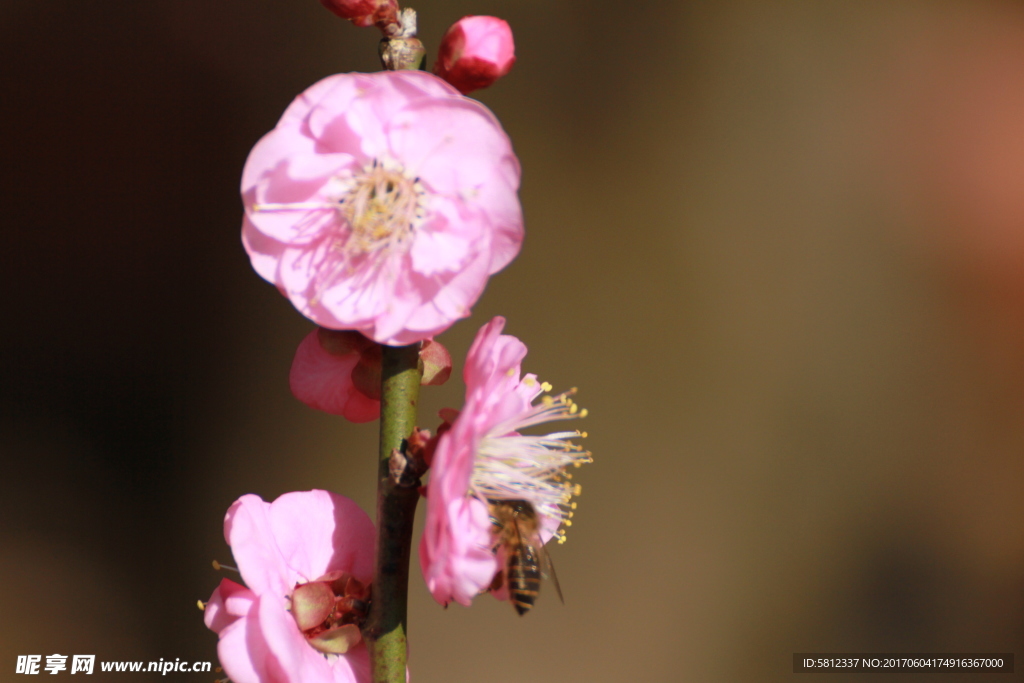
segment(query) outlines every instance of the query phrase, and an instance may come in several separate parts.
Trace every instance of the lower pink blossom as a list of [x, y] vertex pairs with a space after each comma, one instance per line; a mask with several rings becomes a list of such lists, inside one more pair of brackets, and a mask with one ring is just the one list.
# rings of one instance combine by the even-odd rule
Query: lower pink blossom
[[[232, 683], [360, 683], [371, 680], [366, 646], [360, 642], [354, 614], [362, 612], [372, 574], [375, 528], [367, 515], [353, 501], [325, 490], [286, 493], [269, 504], [254, 494], [243, 496], [230, 507], [225, 519], [225, 533], [245, 586], [224, 578], [205, 607], [205, 624], [219, 635], [218, 658]], [[327, 606], [321, 613], [307, 604], [326, 596]]]
[[540, 396], [552, 388], [531, 374], [521, 376], [520, 364], [527, 352], [526, 346], [514, 336], [501, 334], [506, 320], [498, 316], [480, 330], [468, 354], [463, 376], [467, 387], [464, 408], [438, 440], [431, 467], [425, 531], [419, 547], [421, 568], [432, 596], [443, 605], [453, 600], [467, 606], [476, 595], [488, 589], [501, 568], [496, 550], [496, 534], [488, 505], [501, 501], [526, 501], [538, 515], [542, 540], [565, 537], [559, 526], [571, 524], [571, 498], [580, 492], [565, 469], [590, 461], [592, 456], [570, 440], [586, 435], [574, 430], [536, 436], [520, 434], [521, 430], [547, 422], [586, 416], [566, 394]]

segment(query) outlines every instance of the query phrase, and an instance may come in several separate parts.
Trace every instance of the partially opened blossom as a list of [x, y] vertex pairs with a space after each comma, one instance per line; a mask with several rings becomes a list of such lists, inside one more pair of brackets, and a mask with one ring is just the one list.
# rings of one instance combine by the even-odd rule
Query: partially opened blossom
[[[359, 423], [377, 419], [380, 413], [381, 367], [381, 347], [358, 333], [318, 328], [305, 337], [298, 347], [290, 370], [289, 381], [292, 392], [298, 399], [312, 408], [343, 417], [353, 422]], [[423, 369], [422, 385], [441, 385], [449, 378], [452, 366], [450, 355], [445, 347], [437, 341], [428, 339], [423, 342], [419, 355]]]
[[251, 494], [242, 497], [231, 506], [225, 518], [225, 533], [245, 586], [224, 578], [205, 607], [205, 624], [219, 635], [218, 658], [232, 683], [361, 683], [369, 680], [369, 659], [357, 625], [365, 614], [372, 575], [375, 532], [369, 517], [351, 500], [323, 490], [286, 493], [270, 504]]
[[257, 272], [280, 289], [302, 313], [324, 328], [357, 330], [380, 344], [409, 344], [435, 335], [469, 313], [491, 275], [505, 266], [519, 251], [523, 228], [518, 195], [520, 168], [509, 141], [495, 117], [482, 104], [463, 96], [438, 77], [422, 72], [400, 71], [368, 74], [340, 74], [324, 79], [299, 96], [285, 112], [275, 129], [258, 142], [250, 154], [243, 173], [242, 194], [246, 212], [242, 238]]
[[466, 16], [455, 23], [446, 33], [442, 40], [434, 70], [436, 74], [450, 83], [464, 94], [487, 87], [509, 72], [515, 62], [513, 35], [508, 23], [496, 17], [488, 16]]
[[464, 370], [467, 396], [462, 410], [439, 439], [433, 455], [424, 534], [419, 547], [420, 563], [429, 589], [436, 600], [444, 605], [454, 600], [467, 606], [475, 595], [488, 589], [501, 566], [495, 548], [495, 531], [488, 504], [499, 501], [526, 501], [539, 516], [542, 540], [565, 537], [559, 526], [571, 524], [572, 497], [580, 491], [565, 469], [591, 461], [591, 455], [571, 440], [584, 435], [574, 430], [535, 436], [521, 434], [521, 430], [551, 421], [586, 416], [566, 394], [540, 396], [552, 388], [531, 374], [521, 376], [520, 364], [528, 349], [516, 337], [501, 334], [505, 321], [498, 316], [480, 330], [470, 350]]
[[289, 381], [292, 392], [299, 400], [315, 409], [344, 417], [353, 422], [359, 423], [378, 419], [380, 412], [380, 347], [356, 332], [335, 331], [318, 328], [305, 337], [298, 347], [290, 370]]

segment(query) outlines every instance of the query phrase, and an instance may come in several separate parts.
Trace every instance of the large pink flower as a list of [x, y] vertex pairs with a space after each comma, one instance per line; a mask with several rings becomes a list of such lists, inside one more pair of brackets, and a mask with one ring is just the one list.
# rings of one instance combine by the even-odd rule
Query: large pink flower
[[[227, 676], [235, 683], [355, 683], [369, 680], [369, 660], [365, 645], [359, 643], [358, 627], [337, 624], [341, 612], [362, 608], [361, 598], [372, 577], [375, 531], [369, 517], [353, 501], [323, 490], [287, 493], [268, 504], [254, 494], [243, 496], [230, 507], [225, 518], [225, 535], [246, 586], [224, 579], [214, 592], [205, 610], [205, 625], [219, 634], [218, 655]], [[325, 598], [327, 606], [321, 613], [316, 601]], [[304, 618], [307, 622], [301, 629], [297, 621]]]
[[570, 440], [583, 435], [573, 429], [536, 437], [519, 433], [523, 429], [551, 421], [585, 416], [569, 398], [569, 393], [534, 400], [552, 388], [531, 375], [520, 376], [520, 365], [528, 349], [514, 336], [500, 334], [506, 321], [498, 316], [479, 331], [468, 355], [463, 377], [467, 386], [465, 405], [449, 430], [440, 437], [433, 458], [428, 493], [426, 527], [419, 547], [421, 567], [429, 589], [436, 600], [444, 605], [453, 600], [468, 606], [474, 596], [488, 589], [500, 568], [495, 546], [495, 535], [488, 504], [497, 501], [527, 501], [539, 516], [543, 541], [555, 536], [565, 539], [558, 527], [569, 522], [572, 496], [580, 491], [568, 478], [565, 468], [591, 461], [590, 454]]
[[288, 108], [275, 128], [260, 140], [249, 155], [241, 180], [244, 205], [243, 240], [257, 273], [277, 286], [303, 314], [325, 328], [357, 330], [382, 344], [408, 344], [435, 335], [468, 314], [491, 275], [507, 265], [519, 251], [523, 227], [518, 192], [520, 170], [509, 140], [495, 117], [480, 103], [465, 97], [442, 80], [426, 72], [400, 71], [368, 74], [341, 74], [325, 78], [302, 94]]

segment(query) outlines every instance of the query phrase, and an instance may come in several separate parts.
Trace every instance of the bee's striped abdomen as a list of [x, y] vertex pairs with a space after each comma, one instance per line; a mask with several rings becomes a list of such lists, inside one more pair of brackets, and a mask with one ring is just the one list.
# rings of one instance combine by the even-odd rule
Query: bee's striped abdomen
[[518, 613], [522, 615], [532, 608], [539, 593], [541, 575], [537, 553], [533, 547], [528, 544], [521, 544], [517, 551], [509, 554], [507, 569], [507, 580], [510, 600]]

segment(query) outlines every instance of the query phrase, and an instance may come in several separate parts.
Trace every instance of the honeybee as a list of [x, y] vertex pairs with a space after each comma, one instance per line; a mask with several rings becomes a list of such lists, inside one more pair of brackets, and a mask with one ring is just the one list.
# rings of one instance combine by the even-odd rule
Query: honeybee
[[540, 523], [534, 507], [526, 500], [491, 500], [489, 506], [492, 522], [496, 529], [495, 552], [502, 548], [505, 564], [495, 575], [490, 589], [497, 590], [504, 584], [508, 589], [509, 600], [519, 615], [523, 615], [532, 608], [539, 593], [542, 574], [550, 580], [563, 604], [564, 599], [552, 564], [540, 535]]

